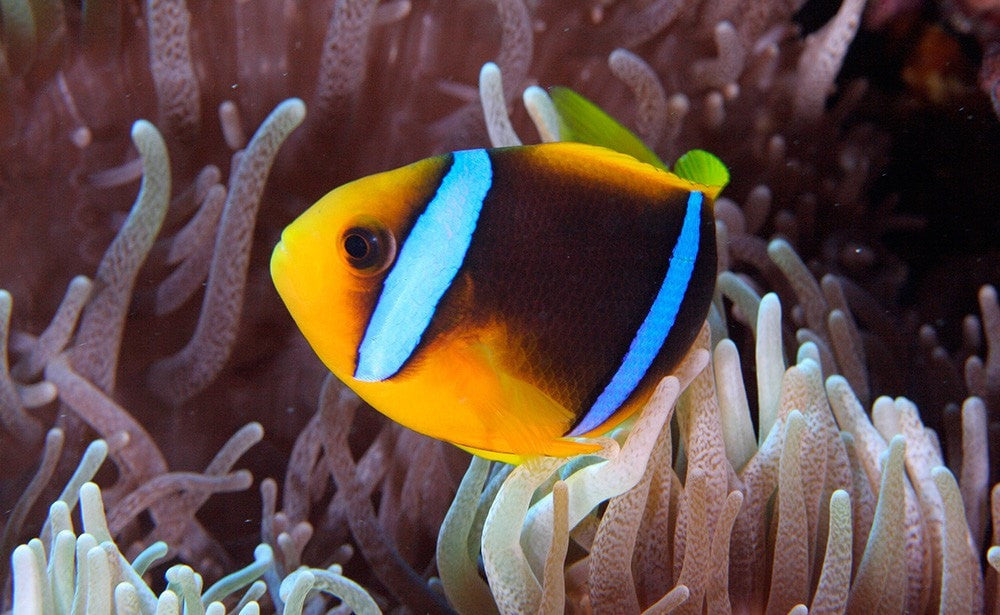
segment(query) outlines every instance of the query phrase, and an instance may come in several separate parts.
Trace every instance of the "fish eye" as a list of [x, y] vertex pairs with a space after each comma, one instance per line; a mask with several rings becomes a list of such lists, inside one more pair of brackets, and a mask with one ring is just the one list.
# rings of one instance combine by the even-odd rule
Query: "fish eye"
[[342, 254], [348, 265], [358, 273], [365, 275], [374, 275], [385, 270], [392, 261], [395, 255], [395, 243], [391, 234], [382, 224], [366, 221], [366, 223], [349, 227], [342, 235], [340, 246]]
[[356, 263], [360, 264], [364, 262], [372, 251], [377, 248], [377, 238], [355, 231], [348, 234], [344, 240], [344, 246], [349, 258]]

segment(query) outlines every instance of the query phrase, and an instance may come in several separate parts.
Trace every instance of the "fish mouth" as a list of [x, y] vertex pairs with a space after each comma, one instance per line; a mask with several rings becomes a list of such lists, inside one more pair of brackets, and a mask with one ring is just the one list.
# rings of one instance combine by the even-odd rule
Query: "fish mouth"
[[290, 236], [286, 229], [281, 238], [272, 251], [270, 262], [270, 274], [272, 283], [283, 303], [294, 318], [301, 317], [301, 313], [314, 301], [318, 292], [316, 264], [312, 259], [306, 258], [309, 250], [303, 251], [303, 245], [299, 236], [294, 234]]
[[271, 261], [271, 265], [272, 273], [277, 266], [279, 268], [287, 258], [287, 249], [282, 241], [279, 240], [272, 252]]
[[281, 295], [282, 286], [282, 282], [286, 280], [288, 271], [287, 267], [290, 255], [284, 241], [279, 241], [273, 250], [270, 261], [270, 272], [272, 280]]

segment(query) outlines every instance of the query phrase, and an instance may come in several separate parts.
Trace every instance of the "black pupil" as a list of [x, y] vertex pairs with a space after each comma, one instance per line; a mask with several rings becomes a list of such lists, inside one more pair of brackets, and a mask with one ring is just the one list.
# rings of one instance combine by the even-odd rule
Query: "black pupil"
[[363, 236], [358, 233], [353, 233], [346, 236], [344, 240], [344, 247], [347, 253], [352, 259], [359, 260], [365, 259], [368, 256], [371, 249], [371, 238]]

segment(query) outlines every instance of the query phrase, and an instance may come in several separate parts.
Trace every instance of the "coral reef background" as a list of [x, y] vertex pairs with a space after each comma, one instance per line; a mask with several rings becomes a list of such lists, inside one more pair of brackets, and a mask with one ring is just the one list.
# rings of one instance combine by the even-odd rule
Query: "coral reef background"
[[[10, 2], [0, 4], [0, 343], [0, 510], [6, 526], [0, 548], [0, 580], [6, 584], [12, 547], [39, 533], [47, 511], [94, 438], [105, 439], [111, 461], [97, 473], [114, 538], [129, 559], [160, 538], [170, 545], [169, 563], [188, 562], [210, 580], [248, 561], [261, 541], [275, 547], [276, 574], [339, 563], [386, 608], [447, 611], [445, 597], [430, 588], [438, 530], [469, 461], [465, 454], [397, 427], [343, 394], [301, 338], [271, 287], [265, 263], [282, 227], [324, 192], [350, 179], [451, 149], [487, 146], [510, 109], [511, 130], [533, 142], [534, 129], [519, 94], [529, 85], [568, 85], [601, 104], [669, 162], [693, 146], [712, 150], [729, 165], [733, 180], [718, 208], [729, 241], [723, 265], [747, 292], [776, 291], [782, 298], [785, 355], [811, 341], [824, 376], [841, 373], [866, 409], [880, 395], [905, 395], [916, 402], [923, 423], [935, 431], [947, 466], [957, 470], [970, 457], [959, 417], [969, 395], [981, 397], [990, 461], [980, 491], [962, 485], [967, 507], [973, 492], [982, 510], [968, 529], [977, 549], [996, 542], [986, 489], [1000, 478], [1000, 322], [995, 291], [981, 285], [1000, 283], [1000, 228], [993, 204], [1000, 187], [996, 89], [990, 90], [994, 16], [970, 3], [915, 6], [891, 2], [802, 3], [645, 1], [621, 2], [338, 0], [331, 2]], [[745, 304], [727, 297], [728, 335], [739, 349], [748, 399], [755, 400], [754, 324]], [[481, 84], [480, 67], [491, 60], [502, 69], [503, 84]], [[845, 313], [855, 321], [837, 344], [837, 325]], [[507, 106], [492, 116], [483, 104], [494, 98]], [[807, 281], [827, 295], [820, 309]]]

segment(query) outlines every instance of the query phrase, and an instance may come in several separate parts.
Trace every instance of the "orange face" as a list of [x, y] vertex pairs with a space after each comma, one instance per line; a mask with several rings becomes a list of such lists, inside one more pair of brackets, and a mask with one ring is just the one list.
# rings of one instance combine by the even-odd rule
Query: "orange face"
[[365, 177], [332, 190], [285, 229], [271, 259], [271, 273], [275, 286], [297, 324], [320, 358], [343, 381], [353, 378], [358, 347], [386, 274], [396, 255], [400, 239], [405, 234], [414, 213], [433, 191], [443, 163], [442, 158], [431, 158], [397, 170]]

